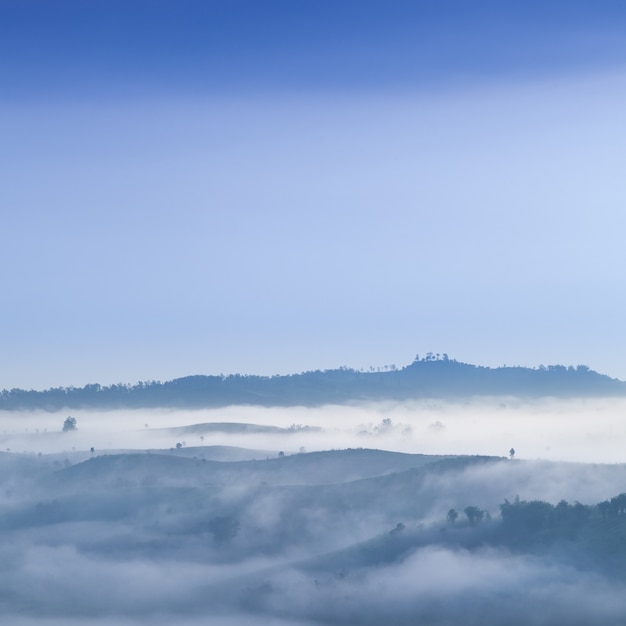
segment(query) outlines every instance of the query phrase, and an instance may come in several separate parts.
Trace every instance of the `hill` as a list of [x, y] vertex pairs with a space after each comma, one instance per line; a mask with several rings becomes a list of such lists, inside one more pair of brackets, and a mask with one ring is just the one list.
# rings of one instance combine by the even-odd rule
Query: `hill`
[[391, 400], [397, 401], [427, 398], [455, 399], [476, 396], [555, 397], [626, 396], [626, 383], [591, 370], [584, 365], [572, 366], [554, 365], [535, 368], [505, 366], [492, 368], [463, 363], [447, 357], [429, 355], [401, 369], [390, 368], [385, 371], [360, 371], [348, 368], [275, 376], [240, 375], [216, 376], [195, 375], [164, 382], [140, 382], [134, 385], [119, 384], [108, 386], [90, 384], [83, 387], [59, 387], [42, 391], [15, 389], [0, 392], [0, 410], [34, 410], [142, 408], [216, 408], [234, 405], [281, 406], [315, 406]]
[[[623, 582], [626, 578], [626, 495], [621, 494], [626, 466], [522, 461], [482, 456], [434, 456], [350, 448], [243, 462], [190, 458], [168, 450], [96, 455], [78, 463], [58, 463], [56, 456], [0, 453], [0, 529], [5, 540], [0, 547], [0, 569], [4, 583], [0, 613], [6, 623], [43, 626], [50, 615], [58, 624], [221, 624], [317, 624], [481, 624], [624, 624]], [[464, 619], [469, 605], [476, 619]]]

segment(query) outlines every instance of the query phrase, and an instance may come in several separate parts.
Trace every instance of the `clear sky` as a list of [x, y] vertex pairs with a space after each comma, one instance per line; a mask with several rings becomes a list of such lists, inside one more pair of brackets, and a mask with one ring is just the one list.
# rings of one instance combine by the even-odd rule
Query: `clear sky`
[[0, 322], [0, 387], [37, 388], [171, 378], [198, 373], [286, 373], [341, 366], [403, 365], [429, 350], [484, 365], [583, 364], [626, 380], [626, 112], [626, 3], [620, 0], [439, 1], [294, 0], [0, 0], [0, 192], [2, 219]]

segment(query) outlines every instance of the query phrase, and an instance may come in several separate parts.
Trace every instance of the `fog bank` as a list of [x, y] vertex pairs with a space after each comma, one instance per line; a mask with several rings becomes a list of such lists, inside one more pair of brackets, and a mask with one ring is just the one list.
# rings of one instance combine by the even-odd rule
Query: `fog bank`
[[[524, 402], [514, 398], [479, 398], [462, 404], [433, 401], [310, 408], [271, 408], [236, 406], [223, 409], [187, 411], [154, 410], [72, 411], [71, 415], [77, 419], [78, 431], [60, 434], [67, 413], [23, 412], [0, 413], [0, 449], [33, 453], [61, 452], [94, 447], [98, 450], [170, 448], [184, 441], [186, 446], [225, 445], [272, 451], [298, 452], [303, 448], [308, 451], [353, 447], [366, 447], [425, 454], [474, 454], [506, 456], [513, 447], [517, 458], [606, 463], [625, 461], [626, 437], [626, 399], [543, 400]], [[166, 429], [214, 422], [273, 426], [292, 429], [290, 433], [253, 432], [247, 433], [212, 432], [193, 429], [186, 433]], [[319, 430], [304, 430], [300, 426], [309, 426]]]

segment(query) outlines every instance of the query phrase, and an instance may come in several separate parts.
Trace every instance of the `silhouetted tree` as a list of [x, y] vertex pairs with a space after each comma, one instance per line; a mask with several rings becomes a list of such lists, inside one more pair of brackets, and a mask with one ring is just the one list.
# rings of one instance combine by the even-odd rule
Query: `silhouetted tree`
[[464, 511], [469, 521], [472, 525], [478, 522], [482, 521], [485, 515], [485, 511], [482, 510], [475, 506], [469, 506], [464, 509]]
[[67, 432], [77, 430], [77, 422], [75, 418], [70, 416], [68, 416], [64, 421], [62, 430], [63, 432]]
[[513, 459], [515, 455], [515, 449], [513, 448], [512, 447], [509, 451], [509, 455], [511, 459]]
[[459, 514], [458, 513], [455, 509], [451, 508], [448, 512], [447, 515], [447, 519], [448, 523], [453, 524], [454, 524], [457, 519]]
[[390, 432], [393, 428], [393, 421], [389, 418], [384, 418], [379, 425], [375, 427], [376, 434], [382, 434]]

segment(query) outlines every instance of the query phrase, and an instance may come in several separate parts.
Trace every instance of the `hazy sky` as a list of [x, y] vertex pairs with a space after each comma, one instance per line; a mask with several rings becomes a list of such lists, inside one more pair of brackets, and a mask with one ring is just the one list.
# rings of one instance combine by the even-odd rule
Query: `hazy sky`
[[625, 286], [626, 178], [626, 4], [620, 0], [495, 2], [224, 0], [0, 0], [0, 180], [2, 216], [0, 331], [1, 348], [0, 387], [34, 387], [172, 378], [194, 373], [285, 373], [320, 368], [410, 363], [416, 353], [445, 352], [456, 359], [488, 365], [582, 364], [626, 380]]

